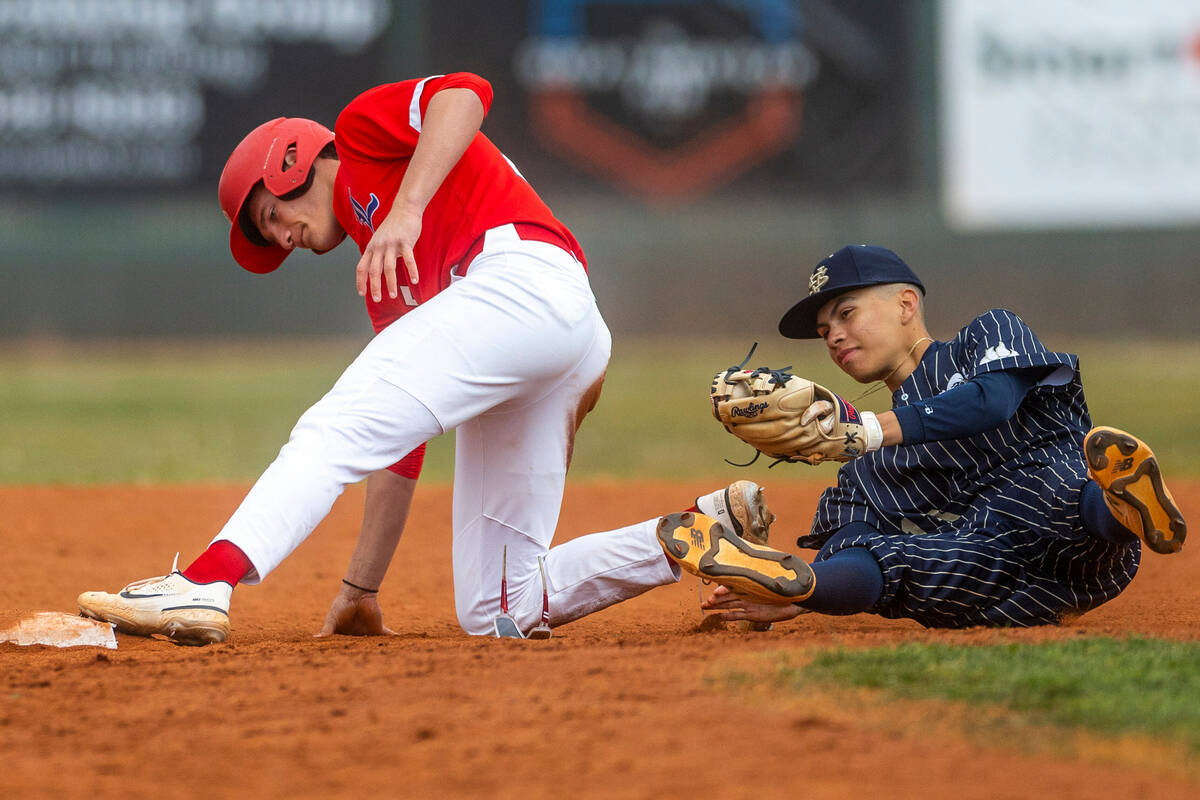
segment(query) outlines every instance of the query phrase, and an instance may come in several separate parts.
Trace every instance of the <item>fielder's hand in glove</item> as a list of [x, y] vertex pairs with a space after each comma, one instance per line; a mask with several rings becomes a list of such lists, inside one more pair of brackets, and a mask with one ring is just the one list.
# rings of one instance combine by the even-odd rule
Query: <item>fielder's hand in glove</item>
[[786, 369], [774, 370], [764, 367], [752, 370], [733, 367], [715, 374], [710, 393], [714, 415], [728, 431], [760, 452], [778, 460], [816, 464], [829, 460], [845, 462], [882, 446], [883, 432], [875, 413], [859, 412], [849, 403], [825, 387], [790, 373]]

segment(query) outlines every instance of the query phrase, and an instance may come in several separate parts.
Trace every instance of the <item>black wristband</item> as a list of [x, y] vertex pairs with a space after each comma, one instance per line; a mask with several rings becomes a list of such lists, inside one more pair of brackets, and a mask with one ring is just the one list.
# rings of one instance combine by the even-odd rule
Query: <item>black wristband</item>
[[343, 578], [341, 582], [350, 587], [366, 593], [378, 593], [379, 589], [368, 589], [364, 587], [359, 586]]

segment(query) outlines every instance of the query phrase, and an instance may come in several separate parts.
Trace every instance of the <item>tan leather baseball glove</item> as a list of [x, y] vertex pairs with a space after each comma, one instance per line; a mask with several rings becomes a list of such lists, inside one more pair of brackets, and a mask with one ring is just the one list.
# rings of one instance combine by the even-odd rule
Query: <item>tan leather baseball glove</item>
[[829, 460], [845, 462], [882, 446], [882, 433], [873, 412], [857, 412], [854, 406], [820, 384], [782, 370], [774, 370], [764, 367], [751, 370], [734, 367], [718, 372], [713, 379], [710, 394], [714, 416], [728, 431], [760, 452], [779, 461], [800, 461], [814, 465]]

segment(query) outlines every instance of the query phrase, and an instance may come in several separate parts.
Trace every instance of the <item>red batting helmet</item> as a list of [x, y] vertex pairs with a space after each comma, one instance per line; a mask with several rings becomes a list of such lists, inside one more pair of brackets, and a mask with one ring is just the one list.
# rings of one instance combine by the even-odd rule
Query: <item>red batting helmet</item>
[[[231, 222], [230, 249], [236, 261], [248, 271], [261, 274], [269, 273], [279, 266], [290, 251], [274, 244], [260, 245], [248, 239], [239, 222], [239, 216], [253, 188], [261, 181], [269, 192], [278, 197], [304, 185], [308, 179], [311, 168], [321, 150], [334, 140], [334, 132], [309, 119], [281, 117], [260, 125], [248, 134], [233, 151], [225, 165], [219, 182], [219, 199], [224, 216]], [[296, 150], [296, 162], [290, 167], [284, 167], [285, 153], [294, 146]]]

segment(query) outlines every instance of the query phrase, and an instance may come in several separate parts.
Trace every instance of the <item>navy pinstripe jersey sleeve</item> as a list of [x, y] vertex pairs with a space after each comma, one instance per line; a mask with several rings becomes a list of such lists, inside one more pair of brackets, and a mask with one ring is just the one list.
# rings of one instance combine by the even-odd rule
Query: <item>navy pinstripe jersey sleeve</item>
[[[1015, 313], [995, 308], [972, 321], [951, 340], [930, 345], [917, 367], [893, 395], [893, 406], [917, 405], [977, 375], [998, 370], [1044, 367], [1053, 368], [1027, 395], [1012, 417], [992, 429], [958, 439], [886, 447], [849, 462], [839, 470], [838, 485], [822, 494], [810, 534], [798, 540], [802, 547], [818, 546], [849, 521], [864, 520], [885, 534], [949, 532], [992, 527], [1002, 516], [1008, 525], [1019, 516], [1022, 525], [1040, 526], [1057, 503], [1068, 502], [1056, 486], [1083, 466], [1078, 446], [1090, 424], [1075, 355], [1049, 351]], [[1012, 486], [1027, 483], [1038, 485], [1039, 500], [1031, 505]]]
[[1013, 312], [1002, 309], [992, 309], [974, 320], [958, 334], [955, 342], [965, 358], [960, 366], [964, 380], [987, 372], [1020, 368], [1056, 366], [1060, 367], [1041, 381], [1042, 385], [1060, 385], [1068, 383], [1073, 377], [1078, 365], [1075, 355], [1049, 351], [1027, 325]]

